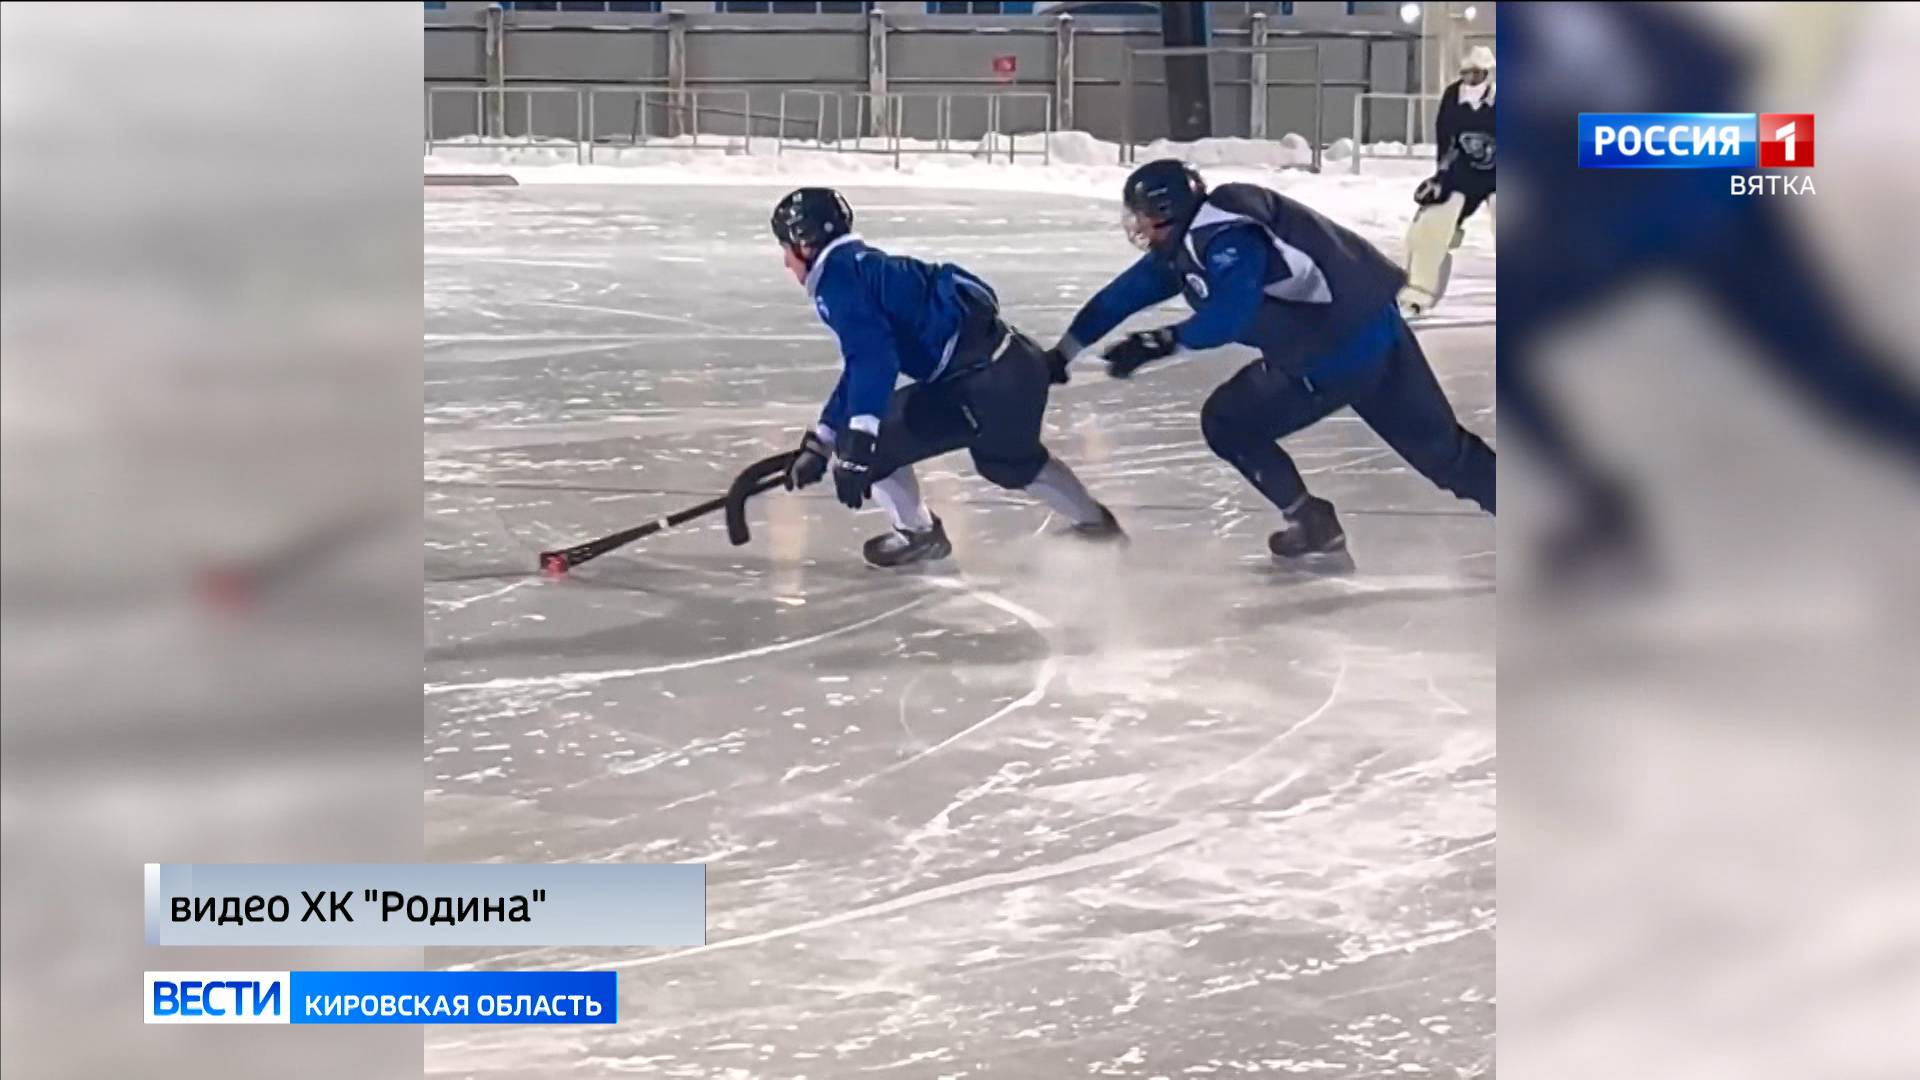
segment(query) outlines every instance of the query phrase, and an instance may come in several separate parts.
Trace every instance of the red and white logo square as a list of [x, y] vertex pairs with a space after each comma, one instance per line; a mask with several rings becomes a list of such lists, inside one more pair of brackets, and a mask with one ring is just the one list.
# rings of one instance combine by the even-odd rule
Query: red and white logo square
[[1812, 168], [1815, 163], [1815, 114], [1758, 114], [1758, 165], [1763, 168]]

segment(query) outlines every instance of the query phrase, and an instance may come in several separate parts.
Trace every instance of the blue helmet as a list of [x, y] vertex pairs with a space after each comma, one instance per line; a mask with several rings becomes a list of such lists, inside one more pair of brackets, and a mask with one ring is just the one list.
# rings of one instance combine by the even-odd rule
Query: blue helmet
[[847, 201], [839, 192], [829, 188], [799, 188], [781, 199], [772, 213], [771, 224], [773, 234], [783, 246], [793, 249], [804, 249], [815, 255], [828, 244], [851, 231], [853, 216]]

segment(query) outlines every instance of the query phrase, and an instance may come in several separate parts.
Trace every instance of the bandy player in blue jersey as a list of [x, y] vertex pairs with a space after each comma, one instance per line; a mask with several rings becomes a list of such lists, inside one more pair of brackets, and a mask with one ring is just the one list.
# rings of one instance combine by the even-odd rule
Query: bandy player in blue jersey
[[1124, 198], [1128, 236], [1146, 254], [1085, 304], [1053, 352], [1054, 379], [1064, 382], [1067, 362], [1140, 310], [1182, 293], [1195, 314], [1179, 324], [1132, 333], [1104, 351], [1110, 374], [1125, 379], [1145, 364], [1185, 351], [1206, 350], [1234, 342], [1257, 347], [1262, 355], [1210, 394], [1200, 414], [1205, 441], [1281, 511], [1289, 524], [1268, 540], [1274, 556], [1312, 570], [1349, 568], [1345, 535], [1331, 503], [1309, 493], [1299, 471], [1277, 441], [1348, 405], [1409, 463], [1433, 483], [1494, 513], [1496, 454], [1480, 437], [1462, 428], [1395, 301], [1406, 276], [1366, 240], [1298, 202], [1254, 184], [1226, 184], [1210, 192], [1196, 170], [1176, 159], [1142, 165], [1125, 181]]
[[836, 335], [844, 370], [814, 427], [806, 432], [787, 479], [790, 490], [807, 486], [831, 474], [840, 502], [857, 511], [870, 497], [888, 512], [894, 531], [868, 540], [862, 555], [873, 566], [890, 567], [943, 558], [952, 551], [943, 526], [922, 501], [913, 464], [966, 447], [980, 475], [1000, 487], [1029, 493], [1070, 522], [1073, 535], [1092, 540], [1124, 540], [1115, 515], [1092, 497], [1071, 470], [1044, 447], [1040, 434], [1050, 388], [1047, 353], [1001, 319], [996, 294], [980, 278], [953, 264], [932, 264], [872, 248], [852, 232], [853, 212], [839, 192], [825, 188], [801, 188], [779, 201], [770, 220], [790, 272], [805, 286], [821, 319]]

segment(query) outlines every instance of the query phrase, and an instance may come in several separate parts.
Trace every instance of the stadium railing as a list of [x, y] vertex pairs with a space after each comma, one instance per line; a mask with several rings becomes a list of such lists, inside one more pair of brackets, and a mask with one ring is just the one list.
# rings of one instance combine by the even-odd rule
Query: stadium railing
[[[587, 130], [584, 97], [578, 86], [491, 86], [431, 85], [426, 88], [425, 123], [426, 152], [431, 155], [437, 145], [455, 144], [465, 147], [506, 148], [552, 147], [557, 143], [573, 144], [577, 160], [586, 160], [582, 134]], [[443, 99], [470, 97], [473, 103], [473, 123], [468, 133], [448, 135], [439, 121], [437, 104]], [[560, 128], [551, 135], [540, 135], [536, 116], [551, 117], [547, 125]], [[522, 104], [517, 126], [510, 104], [517, 96]], [[553, 102], [536, 114], [536, 101]]]
[[[1431, 94], [1379, 92], [1367, 92], [1355, 96], [1353, 114], [1353, 148], [1350, 169], [1356, 175], [1362, 171], [1362, 159], [1405, 160], [1433, 156], [1434, 124], [1440, 96]], [[1397, 143], [1384, 140], [1379, 132], [1367, 124], [1369, 105], [1395, 102], [1400, 104], [1403, 137]]]
[[[959, 154], [1015, 162], [1023, 155], [1039, 157], [1043, 164], [1051, 163], [1051, 135], [1054, 130], [1055, 110], [1052, 94], [1042, 91], [970, 91], [877, 93], [796, 88], [780, 91], [776, 154], [783, 155], [790, 150], [890, 155], [897, 167], [904, 155]], [[1042, 118], [1037, 129], [1019, 132], [1007, 120], [1008, 105], [1032, 101]], [[956, 104], [965, 118], [971, 103], [977, 103], [981, 120], [978, 136], [955, 134]], [[905, 138], [909, 112], [919, 106], [922, 117], [932, 113], [931, 138]], [[1023, 149], [1020, 144], [1021, 135], [1038, 136], [1033, 147]], [[790, 134], [797, 128], [801, 133], [811, 131], [812, 138]]]

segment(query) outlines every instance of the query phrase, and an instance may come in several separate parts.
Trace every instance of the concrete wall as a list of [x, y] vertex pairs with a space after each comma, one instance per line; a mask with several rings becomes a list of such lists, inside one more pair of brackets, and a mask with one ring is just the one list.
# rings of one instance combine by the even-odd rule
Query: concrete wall
[[[683, 130], [688, 114], [667, 108], [676, 33], [683, 44], [685, 89], [701, 91], [701, 133], [771, 135], [782, 126], [799, 138], [814, 134], [819, 99], [788, 95], [786, 120], [780, 119], [783, 90], [867, 91], [870, 87], [869, 36], [873, 20], [863, 15], [738, 15], [714, 13], [712, 3], [668, 3], [663, 14], [504, 12], [502, 61], [497, 72], [487, 57], [486, 3], [454, 3], [426, 14], [425, 73], [429, 86], [482, 86], [497, 73], [508, 87], [624, 84], [635, 89], [595, 91], [593, 128], [598, 137], [631, 132], [641, 87], [656, 88], [645, 110], [649, 134]], [[1318, 49], [1321, 86], [1316, 96], [1313, 56], [1293, 50], [1268, 57], [1267, 135], [1316, 132], [1327, 141], [1350, 134], [1354, 94], [1419, 89], [1419, 31], [1400, 22], [1397, 4], [1361, 5], [1366, 14], [1346, 16], [1344, 3], [1296, 3], [1292, 15], [1280, 15], [1278, 3], [1214, 3], [1213, 44], [1247, 47], [1253, 13], [1267, 12], [1268, 46]], [[898, 121], [907, 137], [931, 138], [936, 134], [937, 94], [1008, 90], [1055, 94], [1061, 20], [1053, 13], [1026, 16], [929, 16], [921, 3], [883, 2], [886, 88], [910, 96]], [[1161, 46], [1157, 16], [1079, 16], [1071, 20], [1074, 66], [1072, 126], [1108, 140], [1157, 138], [1167, 133], [1164, 74], [1158, 58], [1136, 58], [1130, 98], [1122, 86], [1127, 51]], [[586, 133], [571, 96], [509, 93], [504, 113], [507, 134], [523, 135], [530, 115], [535, 134], [576, 139]], [[1251, 86], [1249, 57], [1214, 55], [1215, 134], [1249, 134]], [[431, 128], [437, 138], [475, 133], [477, 112], [472, 94], [434, 95]], [[959, 97], [951, 104], [951, 135], [977, 139], [986, 125], [982, 99]], [[1491, 35], [1493, 3], [1484, 3], [1470, 28], [1457, 14], [1462, 5], [1427, 4], [1429, 22]], [[1043, 126], [1047, 105], [1037, 99], [1005, 103], [1002, 128], [1036, 130]], [[1396, 105], [1371, 110], [1373, 129], [1396, 138], [1405, 125]], [[852, 136], [867, 107], [850, 98], [842, 103], [844, 135]], [[1011, 80], [995, 74], [994, 59], [1011, 56], [1017, 69]], [[837, 126], [828, 103], [827, 134]]]

